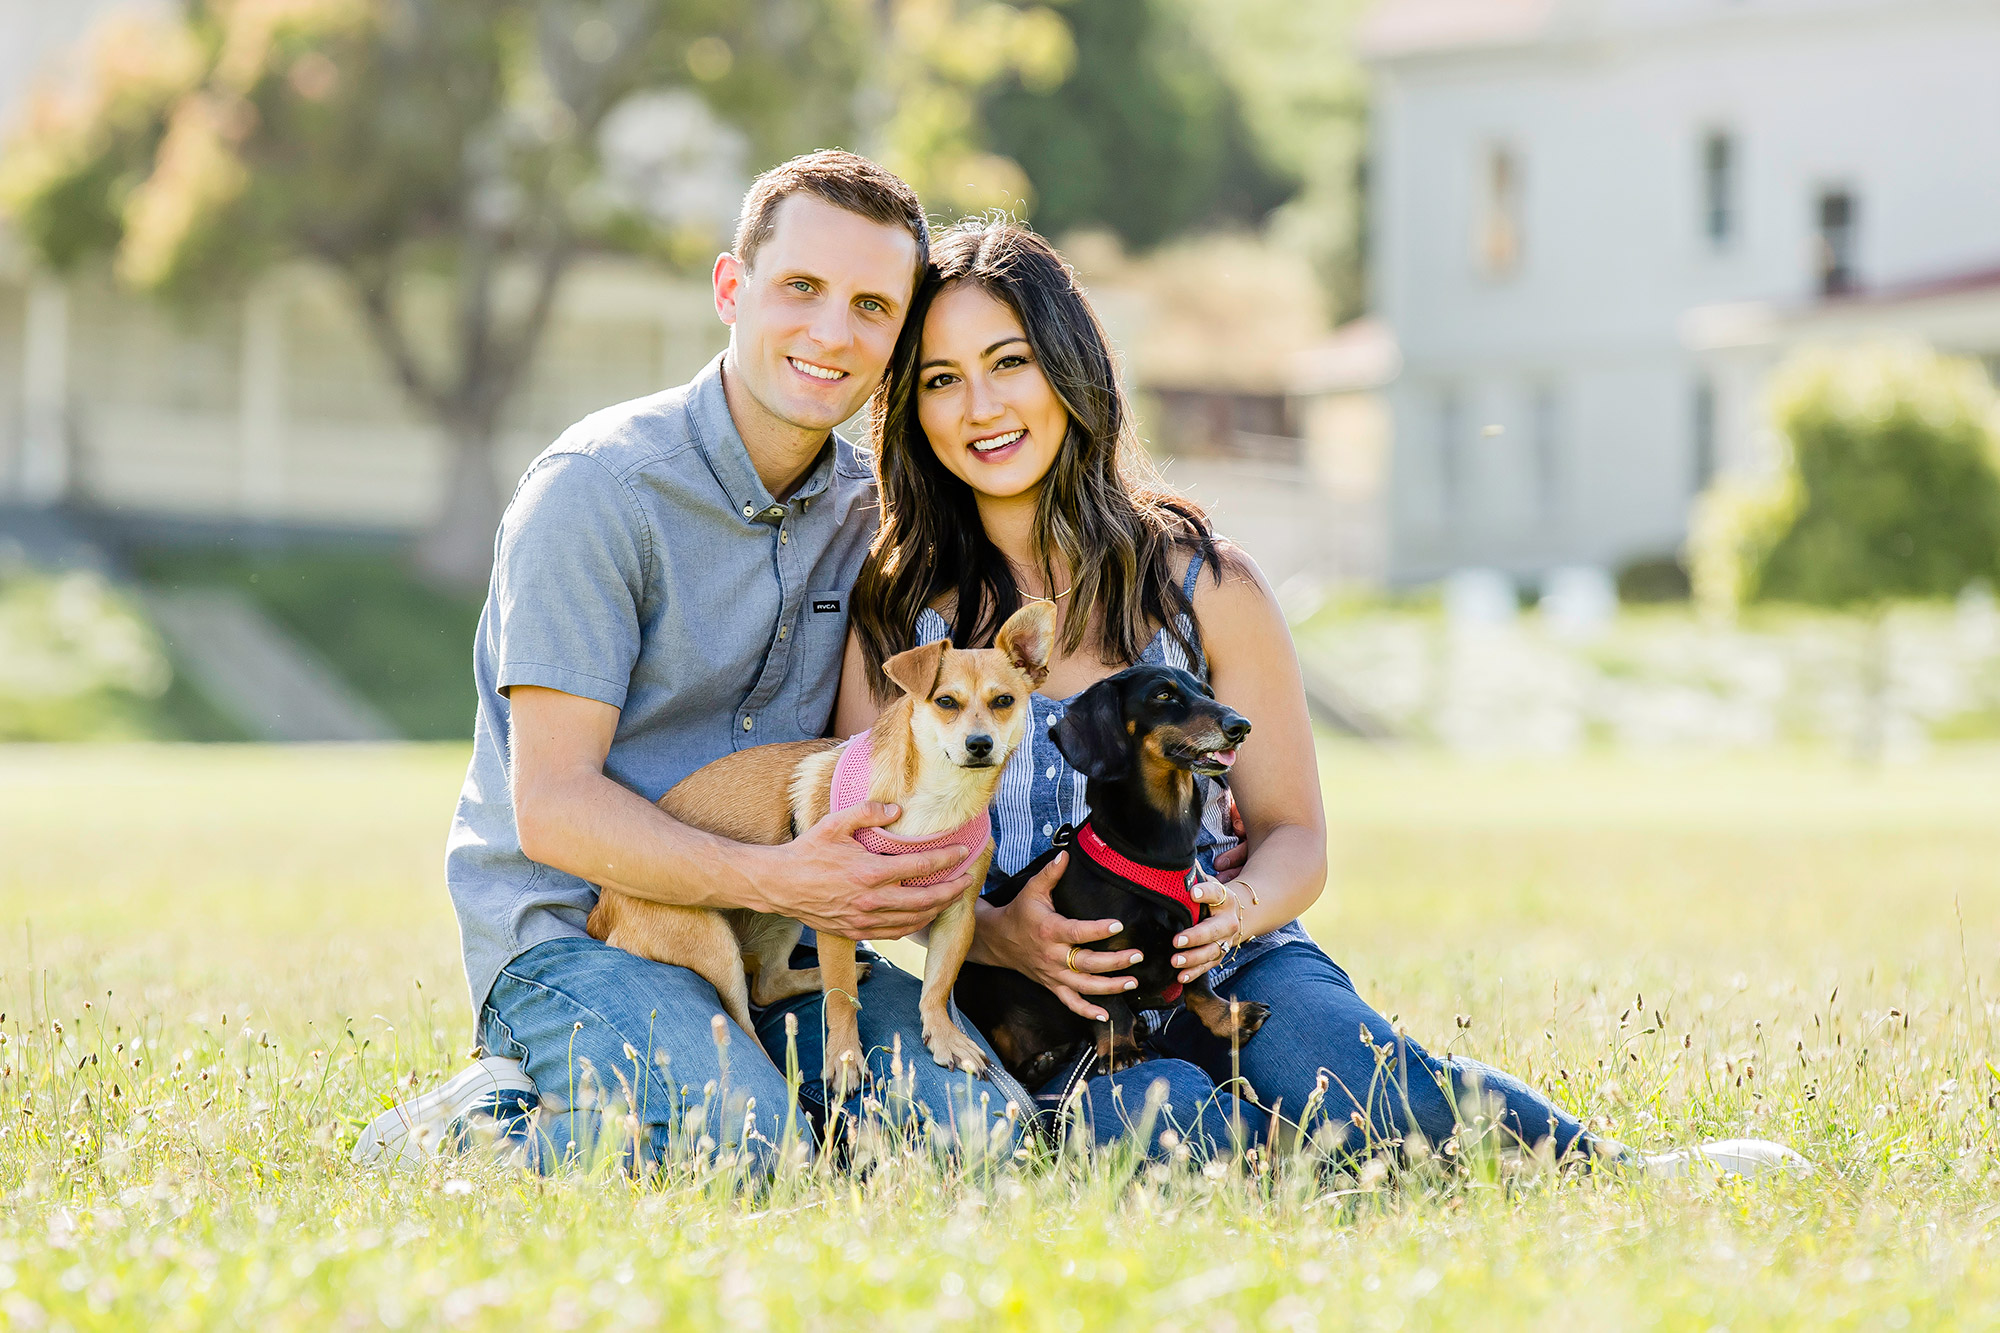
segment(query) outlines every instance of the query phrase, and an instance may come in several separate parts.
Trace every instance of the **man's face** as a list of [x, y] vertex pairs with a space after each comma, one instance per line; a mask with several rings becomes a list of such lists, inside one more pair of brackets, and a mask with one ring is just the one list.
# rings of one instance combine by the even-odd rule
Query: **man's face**
[[794, 194], [779, 203], [773, 233], [756, 251], [749, 268], [727, 253], [718, 258], [714, 275], [717, 313], [732, 329], [732, 365], [741, 386], [760, 407], [785, 424], [807, 431], [828, 431], [858, 411], [882, 379], [913, 294], [917, 259], [916, 240], [903, 228], [875, 222], [806, 194]]

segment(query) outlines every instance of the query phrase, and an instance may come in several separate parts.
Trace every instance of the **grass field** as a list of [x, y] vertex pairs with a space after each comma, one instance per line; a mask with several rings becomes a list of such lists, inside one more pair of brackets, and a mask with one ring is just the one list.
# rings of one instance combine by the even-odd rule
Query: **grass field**
[[1517, 1069], [1627, 1141], [1653, 1148], [1742, 1132], [1788, 1140], [1821, 1166], [1810, 1183], [1644, 1182], [1473, 1167], [1331, 1181], [1297, 1169], [1259, 1180], [1075, 1159], [1013, 1171], [890, 1160], [863, 1177], [789, 1176], [764, 1198], [733, 1201], [694, 1178], [639, 1189], [608, 1173], [542, 1181], [467, 1160], [388, 1177], [347, 1165], [354, 1130], [392, 1089], [424, 1084], [462, 1061], [471, 1030], [439, 862], [464, 751], [446, 746], [379, 749], [0, 747], [0, 1327], [621, 1327], [1426, 1328], [1982, 1328], [2000, 1323], [2000, 1055], [2000, 753], [1968, 750], [1874, 772], [1813, 755], [1646, 764], [1632, 759], [1473, 764], [1424, 753], [1324, 751], [1336, 880], [1309, 923], [1370, 997], [1419, 1037]]

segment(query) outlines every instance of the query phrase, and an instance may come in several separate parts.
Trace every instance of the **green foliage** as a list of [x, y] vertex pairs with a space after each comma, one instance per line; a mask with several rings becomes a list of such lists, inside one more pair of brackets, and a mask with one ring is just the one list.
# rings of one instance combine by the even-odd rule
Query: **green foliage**
[[889, 0], [871, 23], [878, 55], [861, 91], [866, 139], [878, 145], [882, 160], [909, 181], [934, 212], [949, 216], [994, 208], [1018, 209], [1035, 191], [1016, 160], [992, 150], [980, 98], [998, 80], [1011, 79], [1028, 88], [1049, 89], [1061, 83], [1075, 67], [1076, 53], [1068, 24], [1046, 5], [985, 0]]
[[1353, 27], [1374, 0], [1173, 0], [1210, 50], [1241, 105], [1243, 119], [1263, 153], [1278, 171], [1299, 181], [1297, 193], [1277, 210], [1270, 223], [1275, 242], [1309, 257], [1319, 277], [1330, 317], [1338, 323], [1366, 313], [1365, 175], [1368, 91], [1366, 74], [1353, 50]]
[[209, 550], [157, 549], [141, 553], [133, 562], [147, 582], [166, 587], [224, 586], [249, 595], [269, 616], [323, 658], [358, 693], [392, 722], [400, 735], [421, 740], [470, 737], [476, 705], [470, 655], [481, 609], [480, 597], [441, 590], [412, 577], [402, 563], [387, 553], [362, 550], [291, 550], [249, 555]]
[[1780, 467], [1766, 479], [1720, 482], [1702, 502], [1690, 546], [1696, 584], [1703, 601], [1723, 605], [1778, 601], [1842, 608], [1873, 607], [1891, 599], [1952, 597], [1973, 581], [2000, 578], [2000, 418], [1992, 388], [1976, 364], [1905, 350], [1873, 349], [1853, 352], [1805, 354], [1781, 371], [1774, 390], [1774, 416], [1786, 449]]
[[1074, 35], [1076, 59], [1069, 76], [1048, 87], [1018, 78], [1002, 82], [987, 98], [982, 112], [993, 149], [1020, 163], [1033, 189], [1032, 222], [1052, 236], [1086, 225], [1109, 228], [1134, 247], [1150, 247], [1191, 228], [1260, 223], [1296, 186], [1269, 163], [1261, 145], [1246, 127], [1236, 93], [1179, 8], [1165, 0], [1076, 0], [1063, 11]]
[[163, 649], [146, 618], [126, 595], [95, 573], [84, 571], [50, 574], [11, 564], [0, 568], [0, 742], [135, 739], [171, 734], [157, 715], [156, 703], [167, 690], [171, 675]]
[[618, 101], [639, 90], [681, 85], [700, 91], [768, 154], [806, 141], [801, 115], [821, 134], [850, 126], [823, 93], [851, 80], [856, 51], [835, 37], [838, 6], [784, 0], [748, 7], [717, 0], [499, 0], [423, 0], [395, 7], [372, 0], [211, 0], [189, 6], [185, 19], [124, 19], [95, 37], [93, 76], [81, 94], [41, 93], [0, 174], [0, 196], [36, 248], [60, 268], [99, 248], [115, 252], [120, 273], [141, 289], [203, 293], [238, 284], [277, 258], [316, 257], [343, 267], [399, 265], [416, 252], [433, 269], [518, 249], [533, 253], [631, 233], [600, 189], [595, 131]]

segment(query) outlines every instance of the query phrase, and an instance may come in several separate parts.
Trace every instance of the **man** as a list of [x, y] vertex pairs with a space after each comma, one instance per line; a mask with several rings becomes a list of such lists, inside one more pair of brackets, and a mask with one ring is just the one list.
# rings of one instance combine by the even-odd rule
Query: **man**
[[[831, 816], [779, 848], [740, 845], [675, 822], [653, 803], [687, 773], [737, 748], [824, 735], [839, 677], [850, 589], [875, 528], [867, 460], [831, 431], [860, 408], [881, 381], [928, 256], [928, 231], [917, 196], [894, 174], [854, 154], [825, 150], [762, 174], [748, 193], [732, 249], [714, 264], [715, 310], [731, 330], [728, 348], [688, 385], [598, 412], [572, 427], [528, 468], [503, 518], [474, 656], [479, 699], [474, 755], [449, 839], [447, 867], [485, 1059], [434, 1093], [384, 1115], [364, 1136], [356, 1157], [421, 1156], [452, 1122], [499, 1091], [539, 1092], [541, 1115], [530, 1153], [543, 1169], [591, 1147], [610, 1106], [634, 1110], [643, 1128], [642, 1156], [732, 1147], [766, 1168], [786, 1129], [786, 1015], [796, 1015], [796, 1055], [808, 1109], [826, 1110], [818, 995], [756, 1013], [762, 1049], [728, 1046], [717, 992], [691, 971], [640, 959], [586, 937], [584, 923], [601, 883], [656, 902], [777, 912], [852, 939], [898, 938], [922, 927], [970, 882], [964, 874], [923, 889], [902, 885], [954, 865], [955, 851], [875, 857], [852, 839], [856, 828], [893, 822], [893, 808], [871, 805]], [[899, 1043], [916, 1105], [900, 1109], [981, 1141], [1023, 1092], [1002, 1074], [986, 1083], [936, 1067], [921, 1044], [917, 979], [878, 960], [861, 991], [860, 1031], [879, 1079]]]

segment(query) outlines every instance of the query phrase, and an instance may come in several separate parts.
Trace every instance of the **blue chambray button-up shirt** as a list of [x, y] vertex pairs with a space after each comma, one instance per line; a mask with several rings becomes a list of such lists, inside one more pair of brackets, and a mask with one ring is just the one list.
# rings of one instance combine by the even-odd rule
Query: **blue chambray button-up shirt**
[[500, 523], [492, 579], [473, 654], [478, 697], [474, 753], [453, 821], [446, 864], [475, 1014], [507, 962], [545, 939], [581, 935], [598, 891], [584, 880], [530, 860], [520, 850], [510, 786], [509, 688], [542, 686], [611, 704], [621, 713], [604, 771], [651, 802], [702, 764], [748, 746], [822, 736], [828, 724], [839, 677], [851, 589], [875, 529], [876, 507], [867, 458], [837, 434], [806, 480], [781, 503], [762, 484], [729, 414], [718, 357], [689, 385], [599, 411], [569, 429], [527, 469]]

